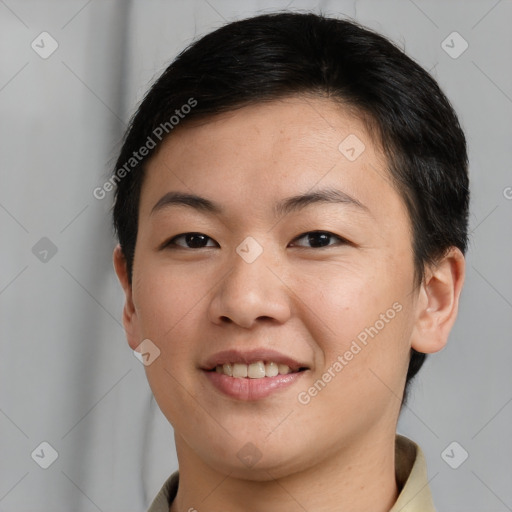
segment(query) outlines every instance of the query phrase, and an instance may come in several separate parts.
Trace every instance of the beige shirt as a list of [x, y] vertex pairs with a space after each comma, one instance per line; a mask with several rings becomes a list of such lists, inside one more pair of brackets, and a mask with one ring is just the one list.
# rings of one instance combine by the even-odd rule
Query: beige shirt
[[[395, 471], [397, 484], [400, 492], [398, 498], [390, 512], [436, 512], [432, 499], [427, 476], [426, 462], [422, 450], [416, 443], [401, 435], [396, 435], [395, 452]], [[147, 512], [169, 512], [169, 508], [177, 493], [179, 478], [178, 470], [167, 479], [167, 480], [153, 501]]]

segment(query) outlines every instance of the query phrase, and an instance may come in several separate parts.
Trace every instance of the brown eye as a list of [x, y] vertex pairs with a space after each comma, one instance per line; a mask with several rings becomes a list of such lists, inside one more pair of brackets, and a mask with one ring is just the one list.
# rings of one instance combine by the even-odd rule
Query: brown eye
[[[178, 235], [174, 237], [165, 244], [166, 247], [177, 247], [195, 249], [216, 246], [215, 242], [209, 237], [201, 233], [192, 232], [190, 233], [185, 233]], [[212, 245], [208, 245], [208, 241], [211, 241]]]
[[[311, 248], [319, 248], [337, 244], [343, 244], [347, 243], [344, 239], [330, 232], [326, 231], [310, 231], [312, 232], [305, 233], [296, 238], [292, 244], [302, 247]], [[305, 240], [306, 244], [310, 245], [303, 245], [303, 243], [296, 243], [300, 240]], [[330, 243], [334, 240], [334, 244]]]

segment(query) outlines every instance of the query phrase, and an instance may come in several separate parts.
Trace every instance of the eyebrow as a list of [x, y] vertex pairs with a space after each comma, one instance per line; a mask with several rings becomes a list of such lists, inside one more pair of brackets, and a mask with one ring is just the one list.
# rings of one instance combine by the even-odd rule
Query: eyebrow
[[[278, 202], [274, 207], [274, 216], [281, 216], [301, 210], [313, 204], [327, 203], [344, 204], [355, 207], [369, 213], [369, 209], [359, 201], [342, 191], [331, 188], [327, 188], [293, 196], [284, 199]], [[151, 215], [159, 211], [172, 206], [187, 206], [202, 212], [219, 215], [224, 212], [222, 206], [206, 198], [193, 194], [178, 192], [168, 192], [161, 197], [153, 207], [151, 211]]]

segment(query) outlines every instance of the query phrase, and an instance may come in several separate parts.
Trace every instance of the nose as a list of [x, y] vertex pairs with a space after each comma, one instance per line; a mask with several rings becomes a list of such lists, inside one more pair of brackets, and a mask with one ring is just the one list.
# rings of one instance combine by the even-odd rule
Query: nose
[[231, 270], [219, 285], [209, 305], [209, 316], [211, 321], [216, 324], [233, 323], [243, 328], [250, 329], [260, 322], [282, 324], [290, 318], [291, 310], [290, 291], [272, 258], [266, 256], [264, 251], [256, 260], [249, 263], [236, 253], [230, 262]]

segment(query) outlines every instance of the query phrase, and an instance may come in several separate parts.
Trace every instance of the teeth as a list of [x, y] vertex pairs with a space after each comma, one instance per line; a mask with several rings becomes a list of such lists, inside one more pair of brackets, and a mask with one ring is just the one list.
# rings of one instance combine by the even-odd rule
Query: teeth
[[279, 373], [279, 366], [275, 363], [271, 362], [266, 364], [265, 365], [265, 375], [268, 377], [273, 377], [278, 375]]
[[232, 376], [236, 378], [243, 378], [247, 377], [248, 373], [248, 368], [246, 364], [242, 364], [236, 363], [233, 366], [233, 374]]
[[274, 362], [270, 362], [264, 363], [263, 361], [259, 361], [248, 365], [241, 363], [229, 363], [222, 365], [218, 365], [215, 369], [216, 372], [232, 377], [239, 378], [245, 378], [258, 379], [266, 377], [274, 377], [280, 374], [285, 375], [291, 373], [292, 371], [290, 367], [284, 364], [278, 364]]
[[249, 378], [255, 379], [264, 378], [265, 376], [265, 366], [263, 362], [258, 362], [248, 365], [248, 369], [247, 374]]
[[278, 366], [279, 374], [287, 374], [291, 372], [291, 370], [288, 366], [283, 364], [279, 364]]

